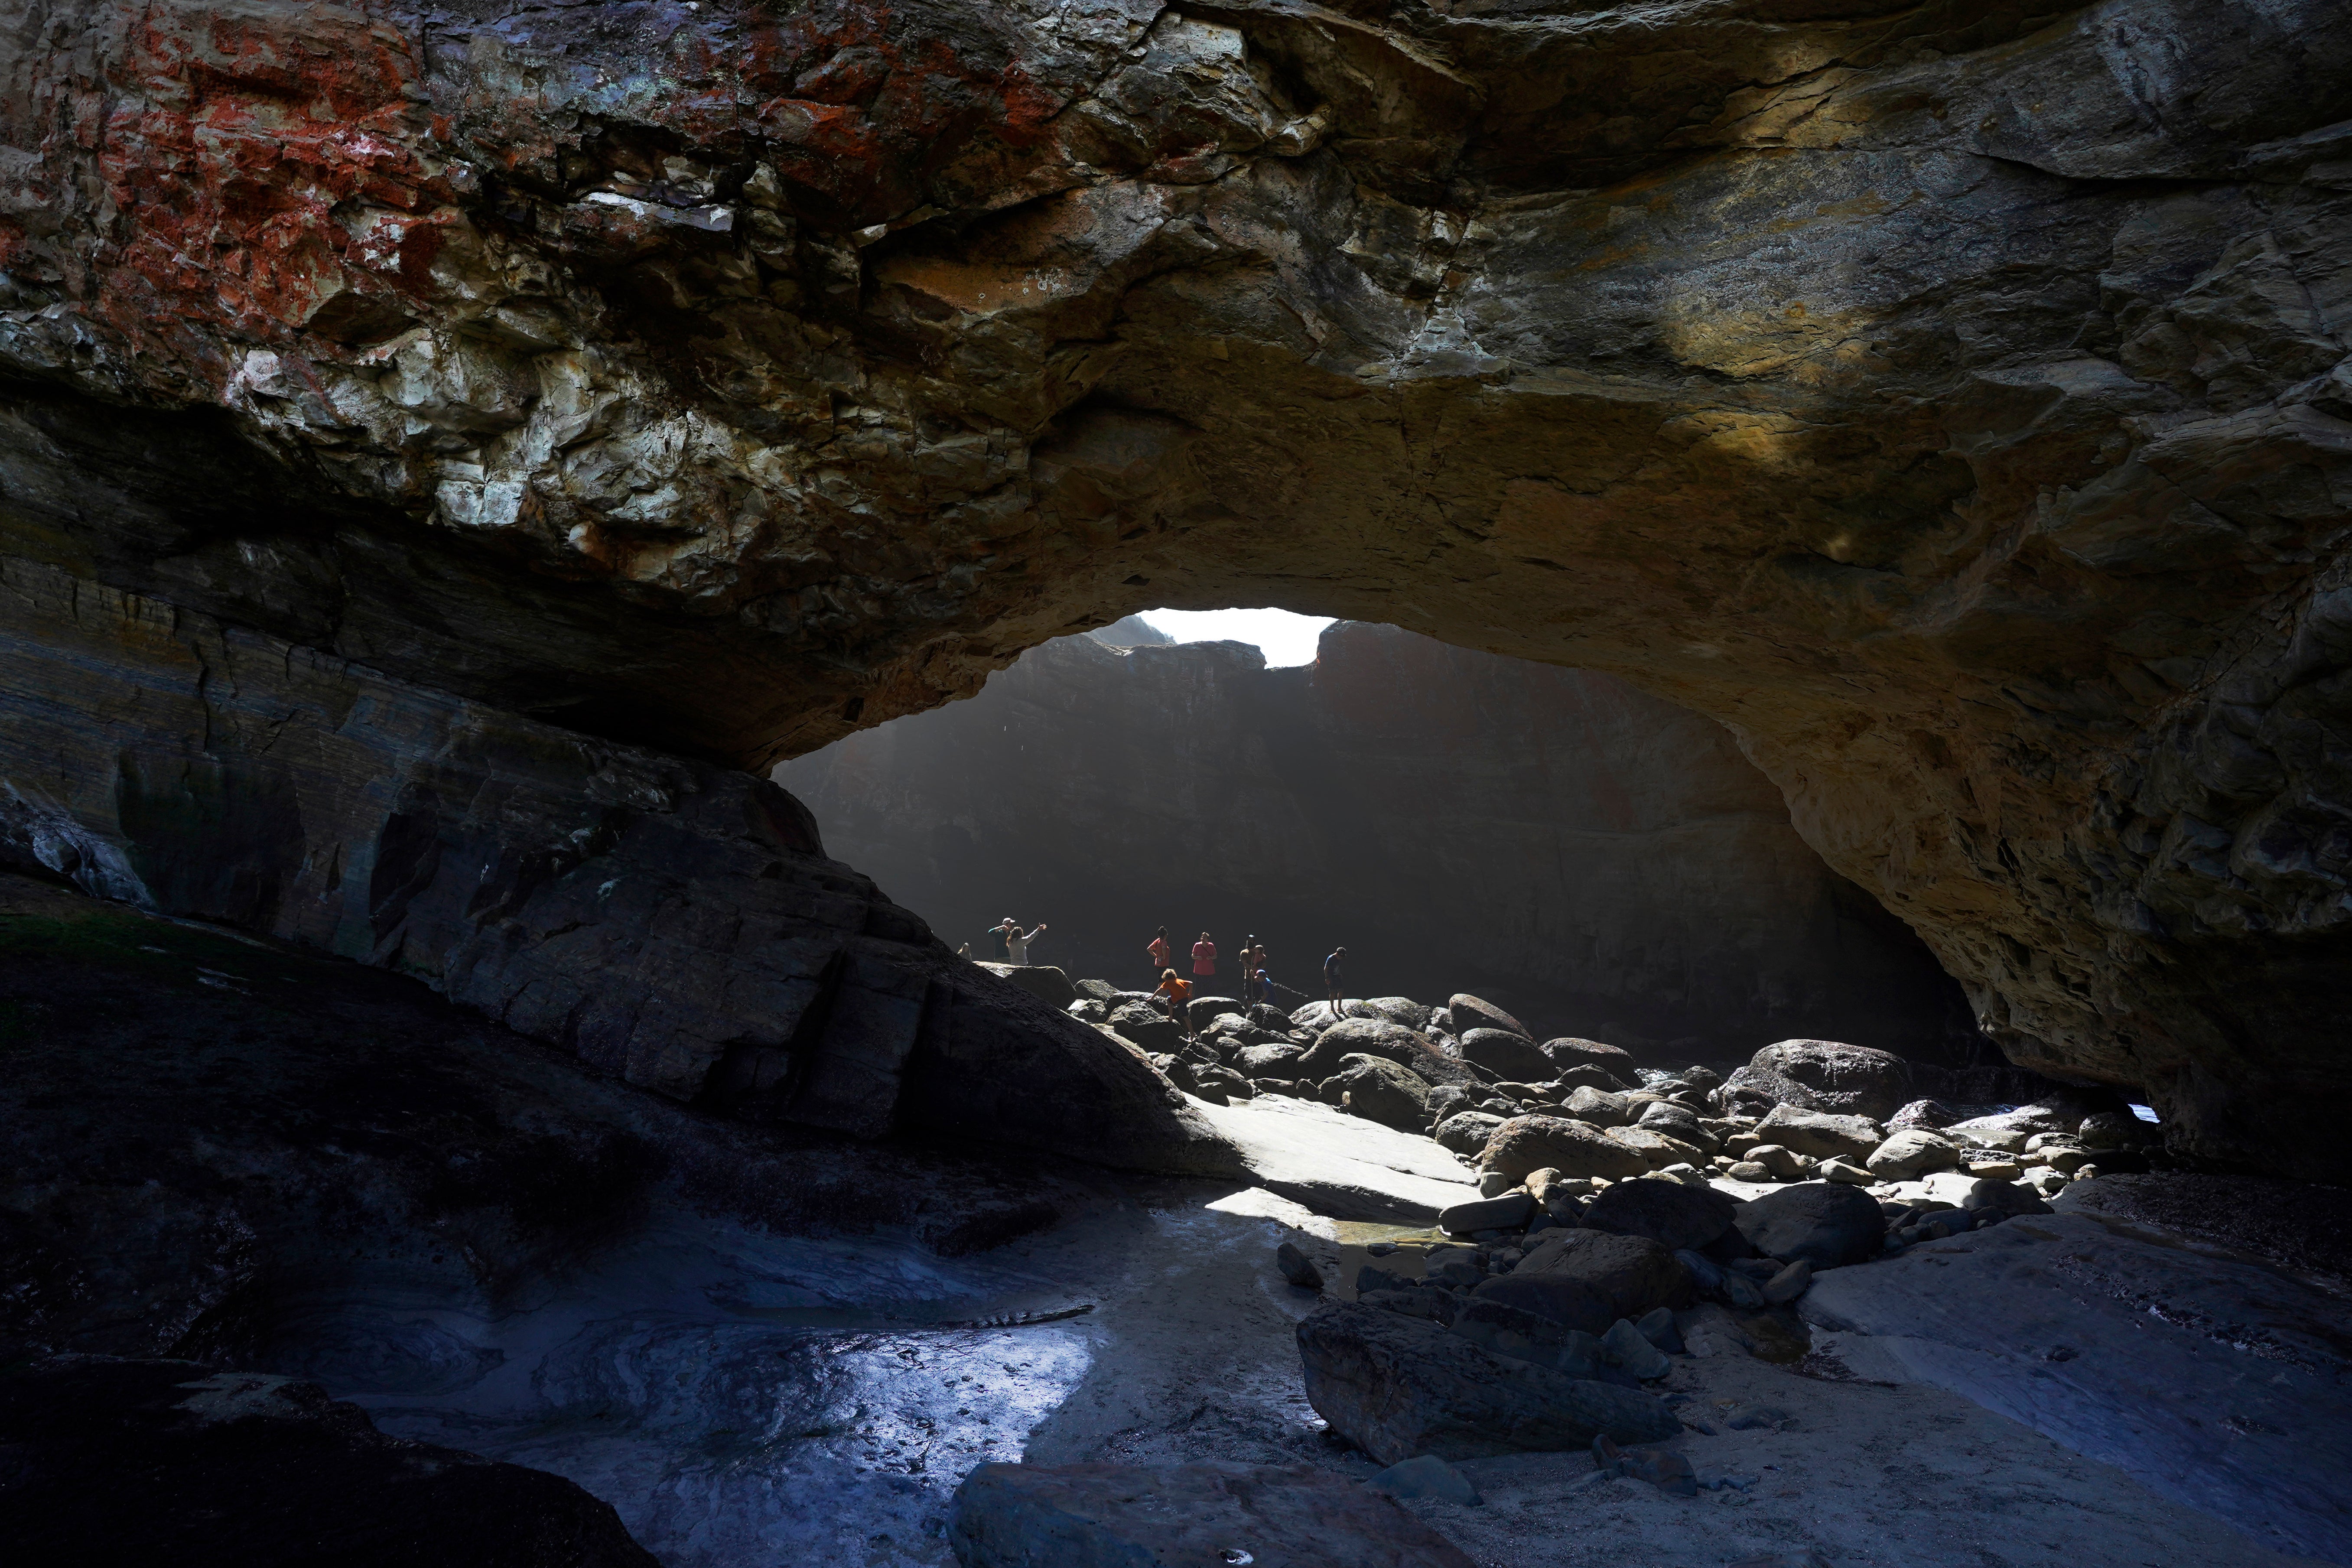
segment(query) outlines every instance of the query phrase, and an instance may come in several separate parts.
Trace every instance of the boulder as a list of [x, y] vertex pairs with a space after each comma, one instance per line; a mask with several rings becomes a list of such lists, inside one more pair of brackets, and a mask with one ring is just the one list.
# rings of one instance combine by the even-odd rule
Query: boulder
[[1382, 1058], [1352, 1054], [1342, 1059], [1341, 1071], [1322, 1085], [1323, 1096], [1328, 1101], [1343, 1104], [1354, 1114], [1400, 1131], [1419, 1131], [1429, 1126], [1428, 1085], [1410, 1069]]
[[1297, 1061], [1297, 1077], [1318, 1079], [1338, 1072], [1341, 1058], [1353, 1053], [1377, 1057], [1405, 1066], [1430, 1085], [1451, 1083], [1473, 1091], [1483, 1091], [1486, 1083], [1468, 1065], [1444, 1055], [1424, 1035], [1383, 1019], [1348, 1019], [1322, 1030]]
[[1962, 1118], [1949, 1107], [1936, 1100], [1921, 1099], [1906, 1103], [1887, 1119], [1885, 1124], [1889, 1131], [1915, 1129], [1934, 1131], [1948, 1128]]
[[1152, 1054], [1171, 1054], [1184, 1045], [1183, 1030], [1172, 1018], [1146, 1004], [1129, 1003], [1116, 1008], [1103, 1026], [1109, 1032]]
[[[1176, 1466], [981, 1464], [960, 1484], [950, 1508], [948, 1536], [961, 1568], [1138, 1568], [1251, 1560], [1265, 1564], [1314, 1563], [1335, 1568], [1474, 1568], [1474, 1560], [1400, 1506], [1391, 1493], [1357, 1484], [1311, 1466], [1254, 1465], [1227, 1460], [1202, 1460]], [[1236, 1543], [1246, 1542], [1248, 1556], [1235, 1557]]]
[[1739, 1164], [1757, 1167], [1766, 1172], [1769, 1179], [1786, 1181], [1798, 1179], [1807, 1173], [1808, 1165], [1804, 1158], [1778, 1143], [1759, 1143], [1747, 1150]]
[[1536, 1200], [1525, 1191], [1517, 1191], [1496, 1197], [1474, 1200], [1449, 1207], [1439, 1215], [1439, 1227], [1447, 1234], [1456, 1236], [1494, 1229], [1522, 1229], [1535, 1216]]
[[2019, 1107], [2014, 1110], [1954, 1122], [1942, 1131], [1953, 1141], [2011, 1152], [2022, 1152], [2026, 1142], [2036, 1133], [2076, 1133], [2084, 1118], [2063, 1108], [2036, 1103]]
[[[1427, 1452], [1453, 1461], [1524, 1451], [1556, 1451], [1580, 1447], [1604, 1433], [1620, 1441], [1657, 1441], [1679, 1432], [1680, 1421], [1663, 1402], [1636, 1390], [1570, 1377], [1540, 1366], [1505, 1362], [1430, 1322], [1352, 1303], [1328, 1303], [1297, 1326], [1307, 1399], [1330, 1427], [1385, 1466]], [[1297, 1562], [1325, 1562], [1310, 1552]]]
[[1492, 1027], [1475, 1027], [1464, 1032], [1459, 1038], [1462, 1058], [1486, 1068], [1507, 1079], [1538, 1080], [1550, 1078], [1553, 1069], [1539, 1047], [1524, 1035]]
[[1236, 1053], [1234, 1061], [1235, 1068], [1250, 1079], [1295, 1078], [1297, 1066], [1304, 1048], [1294, 1045], [1270, 1045], [1245, 1046]]
[[1697, 1147], [1646, 1128], [1636, 1126], [1625, 1126], [1605, 1130], [1603, 1136], [1633, 1151], [1644, 1160], [1647, 1169], [1654, 1171], [1673, 1164], [1706, 1164], [1710, 1157]]
[[1909, 1063], [1890, 1052], [1831, 1041], [1791, 1039], [1762, 1047], [1724, 1084], [1724, 1095], [1738, 1089], [1765, 1094], [1775, 1103], [1836, 1114], [1862, 1115], [1876, 1120], [1886, 1118], [1912, 1098]]
[[1601, 1338], [1601, 1344], [1616, 1363], [1640, 1381], [1653, 1381], [1665, 1376], [1673, 1370], [1670, 1360], [1630, 1321], [1621, 1318], [1610, 1326]]
[[1295, 1243], [1286, 1240], [1276, 1248], [1276, 1264], [1286, 1280], [1294, 1287], [1319, 1291], [1324, 1284], [1319, 1268]]
[[2154, 1127], [2128, 1112], [2099, 1112], [2084, 1118], [2076, 1133], [2084, 1147], [2101, 1152], [2126, 1149], [2137, 1149], [2155, 1140]]
[[1606, 1091], [1580, 1086], [1572, 1090], [1562, 1106], [1567, 1115], [1598, 1127], [1612, 1127], [1622, 1125], [1632, 1120], [1635, 1113], [1622, 1093]]
[[225, 1371], [192, 1362], [69, 1357], [0, 1378], [0, 1452], [7, 1455], [0, 1532], [10, 1560], [25, 1564], [175, 1564], [299, 1568], [327, 1563], [373, 1568], [408, 1563], [465, 1568], [562, 1563], [567, 1568], [656, 1568], [656, 1560], [633, 1540], [612, 1506], [561, 1476], [381, 1433], [357, 1405], [331, 1400], [319, 1385], [286, 1376]]
[[1430, 1134], [1445, 1149], [1465, 1159], [1475, 1159], [1485, 1147], [1494, 1131], [1504, 1123], [1504, 1118], [1486, 1111], [1455, 1111], [1439, 1121]]
[[1870, 1186], [1878, 1180], [1867, 1168], [1843, 1156], [1836, 1156], [1822, 1161], [1816, 1166], [1813, 1174], [1824, 1181], [1856, 1186]]
[[1079, 997], [1111, 1005], [1129, 998], [1136, 994], [1125, 993], [1109, 982], [1098, 979], [1081, 979], [1073, 983], [1075, 991]]
[[1863, 1116], [1824, 1113], [1784, 1104], [1775, 1108], [1755, 1131], [1759, 1137], [1814, 1158], [1845, 1157], [1865, 1161], [1885, 1139], [1880, 1124]]
[[1622, 1092], [1632, 1085], [1620, 1079], [1600, 1067], [1587, 1064], [1570, 1067], [1558, 1071], [1552, 1080], [1555, 1090], [1564, 1095], [1580, 1087], [1588, 1087], [1607, 1092]]
[[1466, 994], [1457, 994], [1451, 997], [1448, 1009], [1451, 1032], [1459, 1037], [1477, 1028], [1492, 1028], [1531, 1038], [1530, 1032], [1512, 1016], [1478, 997]]
[[2008, 1215], [2043, 1214], [2051, 1211], [2037, 1193], [2009, 1181], [1975, 1176], [1964, 1172], [1948, 1171], [1929, 1175], [1924, 1182], [1925, 1195], [1931, 1201], [1956, 1205], [1972, 1212], [1988, 1210]]
[[1196, 995], [1188, 1003], [1188, 1017], [1192, 1027], [1197, 1031], [1208, 1027], [1223, 1014], [1244, 1015], [1246, 1005], [1238, 998]]
[[1564, 1037], [1544, 1041], [1541, 1049], [1558, 1075], [1580, 1068], [1597, 1068], [1619, 1085], [1631, 1086], [1640, 1083], [1638, 1071], [1630, 1054], [1619, 1047], [1580, 1037]]
[[1516, 1183], [1531, 1171], [1549, 1167], [1566, 1175], [1618, 1179], [1643, 1174], [1650, 1167], [1646, 1157], [1581, 1121], [1545, 1115], [1528, 1115], [1507, 1119], [1496, 1128], [1476, 1160], [1482, 1170], [1499, 1174]]
[[1835, 1184], [1808, 1183], [1787, 1187], [1738, 1205], [1733, 1222], [1738, 1232], [1759, 1254], [1788, 1262], [1804, 1258], [1816, 1269], [1832, 1268], [1874, 1258], [1883, 1250], [1886, 1220], [1877, 1203], [1859, 1187]]
[[977, 966], [1010, 982], [1052, 1006], [1066, 1009], [1080, 993], [1060, 967], [1037, 965], [1015, 965], [982, 961]]
[[1914, 1127], [1895, 1132], [1871, 1152], [1865, 1163], [1870, 1173], [1884, 1181], [1909, 1180], [1932, 1172], [1953, 1168], [1958, 1162], [1958, 1148], [1949, 1140], [1922, 1128]]
[[1611, 1234], [1645, 1237], [1670, 1249], [1702, 1248], [1731, 1228], [1736, 1205], [1731, 1197], [1709, 1188], [1696, 1188], [1653, 1178], [1616, 1182], [1591, 1200], [1581, 1217], [1585, 1226]]
[[1248, 1008], [1245, 1016], [1249, 1023], [1257, 1028], [1276, 1037], [1286, 1037], [1292, 1026], [1287, 1016], [1276, 1007], [1261, 1003]]
[[[1347, 1017], [1383, 1019], [1417, 1031], [1426, 1031], [1440, 1010], [1405, 997], [1353, 998], [1344, 1003], [1343, 1016]], [[1441, 1016], [1433, 1020], [1443, 1024]]]
[[1700, 1117], [1683, 1105], [1671, 1102], [1658, 1102], [1644, 1106], [1635, 1121], [1635, 1125], [1700, 1149], [1710, 1154], [1716, 1151], [1718, 1140], [1703, 1125]]
[[[1687, 1270], [1673, 1256], [1672, 1250], [1646, 1237], [1613, 1234], [1580, 1227], [1545, 1232], [1511, 1273], [1488, 1279], [1475, 1293], [1549, 1317], [1564, 1325], [1600, 1334], [1618, 1317], [1637, 1318], [1660, 1306], [1679, 1308], [1688, 1304], [1692, 1285]], [[1557, 1292], [1561, 1282], [1573, 1282], [1592, 1296], [1604, 1314], [1594, 1320], [1573, 1314], [1573, 1295]], [[1539, 1303], [1555, 1300], [1559, 1310], [1547, 1312]]]
[[1466, 1506], [1478, 1506], [1484, 1499], [1469, 1478], [1459, 1469], [1433, 1455], [1424, 1454], [1391, 1466], [1370, 1478], [1366, 1484], [1399, 1499], [1433, 1498]]

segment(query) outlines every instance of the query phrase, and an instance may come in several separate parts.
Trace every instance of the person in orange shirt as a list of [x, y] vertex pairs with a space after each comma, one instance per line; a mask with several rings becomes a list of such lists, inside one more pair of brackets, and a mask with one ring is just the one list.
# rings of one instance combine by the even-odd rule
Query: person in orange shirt
[[1192, 983], [1180, 978], [1172, 968], [1164, 970], [1155, 994], [1164, 998], [1171, 1015], [1182, 1029], [1188, 1042], [1192, 1037], [1190, 1022], [1189, 1003], [1193, 988]]
[[1167, 928], [1163, 927], [1158, 928], [1157, 933], [1147, 948], [1152, 972], [1156, 973], [1165, 972], [1168, 968], [1172, 951], [1168, 940]]

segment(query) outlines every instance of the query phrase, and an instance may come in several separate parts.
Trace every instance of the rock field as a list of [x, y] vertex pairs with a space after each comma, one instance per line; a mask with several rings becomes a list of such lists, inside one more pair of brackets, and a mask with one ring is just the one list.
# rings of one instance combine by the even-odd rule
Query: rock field
[[[1532, 1037], [1468, 996], [1444, 1012], [1265, 1023], [1302, 1061], [1323, 1045], [1340, 1104], [1275, 1089], [1184, 1100], [1237, 1174], [1144, 1177], [1002, 1148], [984, 1153], [717, 1118], [486, 1022], [402, 977], [89, 900], [56, 885], [0, 878], [0, 1122], [1, 1440], [43, 1503], [0, 1510], [0, 1554], [33, 1561], [147, 1557], [292, 1568], [321, 1531], [345, 1530], [343, 1561], [661, 1563], [667, 1568], [752, 1568], [779, 1561], [913, 1568], [1253, 1562], [1273, 1568], [1688, 1568], [1757, 1562], [1876, 1568], [2352, 1562], [2336, 1487], [2351, 1452], [2345, 1300], [2302, 1279], [2342, 1259], [2328, 1190], [2174, 1172], [2107, 1175], [2125, 1142], [2072, 1102], [1938, 1130], [1962, 1164], [1877, 1179], [1882, 1152], [1916, 1164], [1925, 1126], [1899, 1127], [1853, 1153], [1869, 1110], [1917, 1089], [1852, 1047], [1774, 1047], [1759, 1069], [1816, 1098], [1759, 1111], [1759, 1081], [1619, 1089], [1606, 1045], [1556, 1039], [1549, 1099], [1448, 1050], [1520, 1060]], [[1699, 1136], [1774, 1125], [1791, 1160], [1855, 1163], [1866, 1182], [1669, 1174], [1693, 1129], [1644, 1133], [1641, 1119], [1680, 1096]], [[2069, 1116], [2089, 1152], [2055, 1199], [1962, 1168]], [[1496, 1121], [1465, 1159], [1394, 1111], [1421, 1096], [1475, 1090]], [[1050, 970], [998, 978], [1065, 1011], [1097, 1001]], [[1646, 1093], [1639, 1117], [1599, 1124], [1591, 1097]], [[2267, 1262], [2211, 1239], [2232, 1208], [2261, 1217], [2238, 1228]], [[1622, 1175], [1561, 1174], [1570, 1152]], [[130, 1490], [109, 1454], [142, 1462]]]

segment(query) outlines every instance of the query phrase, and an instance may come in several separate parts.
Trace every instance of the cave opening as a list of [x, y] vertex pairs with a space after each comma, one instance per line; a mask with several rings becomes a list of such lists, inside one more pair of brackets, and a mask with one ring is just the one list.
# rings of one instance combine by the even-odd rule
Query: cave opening
[[[969, 957], [1004, 962], [1003, 925], [1034, 932], [1027, 961], [1147, 992], [1158, 978], [1146, 946], [1164, 928], [1181, 973], [1198, 937], [1216, 946], [1203, 994], [1240, 994], [1236, 954], [1255, 938], [1283, 1012], [1322, 1000], [1325, 955], [1343, 948], [1346, 994], [1444, 999], [1470, 991], [1560, 1034], [1614, 1042], [1651, 1067], [1734, 1066], [1775, 1039], [1828, 1037], [1890, 1050], [1932, 1068], [1998, 1069], [2004, 1058], [1976, 1026], [1964, 995], [1917, 936], [1799, 839], [1782, 798], [1720, 724], [1603, 675], [1458, 647], [1388, 625], [1239, 607], [1141, 613], [1029, 649], [970, 698], [866, 729], [775, 767], [772, 776], [814, 813], [829, 853], [859, 868]], [[2000, 1099], [1994, 1071], [1969, 1100]]]

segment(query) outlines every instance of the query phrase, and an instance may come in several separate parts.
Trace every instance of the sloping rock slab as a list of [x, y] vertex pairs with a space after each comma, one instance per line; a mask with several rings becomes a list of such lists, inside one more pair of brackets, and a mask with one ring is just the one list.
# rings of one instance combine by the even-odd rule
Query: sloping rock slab
[[172, 1563], [177, 1568], [275, 1568], [332, 1563], [362, 1568], [429, 1563], [453, 1568], [656, 1568], [656, 1560], [631, 1538], [613, 1507], [557, 1475], [381, 1434], [356, 1405], [330, 1400], [318, 1385], [280, 1376], [220, 1372], [198, 1363], [72, 1356], [0, 1380], [0, 1452], [5, 1453], [5, 1506], [0, 1508], [0, 1557], [18, 1563]]
[[2341, 1484], [2352, 1468], [2352, 1314], [2344, 1302], [2270, 1269], [2121, 1234], [2087, 1215], [2029, 1215], [1917, 1249], [1887, 1262], [1818, 1275], [1798, 1310], [1820, 1329], [1849, 1331], [1837, 1352], [1863, 1375], [1937, 1384], [2133, 1475], [2159, 1495], [2226, 1521], [2281, 1552], [2352, 1563], [2352, 1504]]
[[1195, 1565], [1249, 1561], [1260, 1568], [1474, 1568], [1474, 1560], [1381, 1493], [1307, 1467], [1256, 1466], [1227, 1461], [1204, 1461], [1168, 1468], [1087, 1463], [1053, 1467], [989, 1463], [976, 1468], [954, 1495], [950, 1538], [962, 1568], [1192, 1568]]
[[1497, 1358], [1432, 1322], [1352, 1303], [1329, 1303], [1308, 1315], [1297, 1327], [1307, 1398], [1331, 1426], [1386, 1466], [1424, 1452], [1456, 1460], [1524, 1451], [1580, 1449], [1603, 1432], [1621, 1443], [1664, 1439], [1680, 1430], [1680, 1421], [1661, 1401], [1639, 1392]]
[[1427, 1137], [1401, 1132], [1321, 1103], [1270, 1095], [1225, 1106], [1200, 1104], [1193, 1108], [1240, 1156], [1250, 1175], [1261, 1185], [1326, 1217], [1341, 1220], [1433, 1224], [1444, 1209], [1477, 1197], [1475, 1173]]

